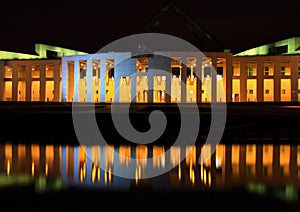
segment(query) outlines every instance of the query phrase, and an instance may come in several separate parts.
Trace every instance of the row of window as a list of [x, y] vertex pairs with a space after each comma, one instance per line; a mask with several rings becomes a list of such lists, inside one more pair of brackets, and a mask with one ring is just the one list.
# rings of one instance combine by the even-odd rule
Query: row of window
[[[256, 63], [250, 63], [247, 65], [246, 72], [247, 76], [256, 76], [257, 74], [257, 67]], [[290, 76], [291, 74], [291, 67], [289, 63], [282, 63], [281, 67], [280, 68], [280, 72], [281, 76]], [[264, 67], [264, 76], [273, 76], [274, 74], [274, 64], [268, 63], [266, 63]], [[232, 72], [233, 76], [240, 76], [240, 64], [236, 62], [234, 62], [232, 68]], [[299, 61], [297, 70], [298, 72], [298, 76], [300, 76], [300, 63]]]
[[[45, 72], [45, 77], [48, 78], [53, 78], [54, 76], [54, 65], [46, 65]], [[34, 78], [40, 78], [41, 76], [41, 70], [39, 66], [32, 66], [31, 71], [31, 77]], [[26, 78], [26, 73], [28, 73], [26, 70], [26, 66], [20, 66], [19, 65], [17, 74], [18, 78]], [[11, 66], [7, 66], [6, 65], [5, 70], [4, 78], [12, 78], [13, 73], [13, 69]], [[60, 68], [60, 78], [62, 75], [62, 71]]]
[[[248, 92], [250, 94], [254, 94], [254, 90], [253, 89], [249, 89]], [[281, 94], [286, 94], [286, 89], [281, 89]], [[270, 94], [270, 90], [268, 89], [266, 89], [265, 92], [265, 94]], [[298, 93], [300, 93], [300, 90], [298, 90]]]

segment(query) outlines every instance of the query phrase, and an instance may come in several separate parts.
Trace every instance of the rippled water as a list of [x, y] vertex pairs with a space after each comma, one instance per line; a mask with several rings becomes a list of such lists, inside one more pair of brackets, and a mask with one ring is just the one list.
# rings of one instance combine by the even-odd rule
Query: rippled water
[[[234, 202], [239, 201], [233, 194], [242, 191], [241, 195], [245, 195], [245, 204], [253, 205], [253, 198], [247, 202], [247, 194], [258, 199], [267, 197], [266, 201], [273, 201], [265, 205], [283, 204], [287, 207], [296, 208], [300, 200], [300, 145], [284, 144], [218, 144], [214, 152], [210, 145], [178, 146], [169, 147], [161, 145], [148, 146], [142, 145], [118, 145], [102, 146], [98, 145], [88, 146], [64, 145], [21, 144], [8, 143], [0, 145], [0, 181], [1, 195], [16, 193], [16, 188], [19, 195], [23, 191], [36, 197], [43, 197], [47, 194], [60, 195], [73, 189], [77, 191], [110, 192], [124, 192], [129, 195], [137, 191], [154, 195], [166, 192], [170, 194], [180, 192], [188, 195], [193, 194], [193, 198], [213, 192], [220, 192], [218, 198], [230, 199]], [[160, 174], [156, 176], [151, 176], [155, 172]], [[184, 160], [179, 160], [183, 154]]]

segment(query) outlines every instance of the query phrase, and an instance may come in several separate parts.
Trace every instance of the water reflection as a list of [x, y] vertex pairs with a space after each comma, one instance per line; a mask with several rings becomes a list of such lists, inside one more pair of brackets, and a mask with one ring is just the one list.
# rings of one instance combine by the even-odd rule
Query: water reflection
[[[146, 146], [142, 145], [132, 146], [121, 145], [115, 146], [82, 146], [60, 145], [16, 144], [1, 144], [0, 149], [0, 186], [21, 185], [34, 184], [37, 191], [45, 191], [49, 189], [60, 189], [65, 186], [89, 186], [113, 189], [130, 189], [142, 186], [147, 186], [154, 190], [165, 189], [231, 189], [237, 187], [246, 187], [249, 192], [264, 193], [271, 189], [277, 197], [288, 200], [298, 201], [300, 176], [300, 145], [293, 145], [283, 144], [279, 145], [267, 144], [258, 145], [254, 144], [235, 144], [231, 145], [219, 144], [213, 154], [210, 145], [199, 145], [182, 147], [174, 146], [170, 148], [169, 154], [165, 154], [167, 147], [163, 146]], [[134, 166], [135, 179], [125, 179], [114, 175], [116, 169], [129, 168]], [[147, 178], [147, 168], [160, 169], [166, 169], [169, 165], [176, 166], [165, 174], [154, 178]], [[181, 153], [186, 155], [185, 160], [179, 163]], [[133, 165], [132, 158], [136, 159]], [[115, 151], [109, 151], [110, 147]]]

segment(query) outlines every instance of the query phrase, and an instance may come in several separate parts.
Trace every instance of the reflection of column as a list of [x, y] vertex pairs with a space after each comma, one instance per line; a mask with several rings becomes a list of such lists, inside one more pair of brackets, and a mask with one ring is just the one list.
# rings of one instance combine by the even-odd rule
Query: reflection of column
[[91, 177], [92, 171], [92, 166], [91, 151], [91, 146], [87, 146], [86, 149], [86, 182], [89, 182], [90, 183], [92, 179], [92, 175]]
[[200, 181], [200, 167], [198, 162], [201, 154], [201, 149], [202, 149], [201, 145], [197, 145], [195, 146], [196, 150], [196, 157], [195, 170], [195, 174], [196, 180], [195, 178], [195, 182], [196, 184], [199, 179]]
[[62, 168], [61, 173], [62, 181], [67, 181], [67, 146], [62, 146], [62, 156], [61, 154], [62, 164], [61, 163]]
[[[229, 145], [225, 145], [225, 186], [231, 186], [232, 180], [232, 159], [231, 161], [232, 155], [232, 145], [228, 144]], [[222, 172], [223, 174], [223, 171]]]
[[13, 174], [17, 174], [18, 172], [18, 144], [12, 144], [12, 157], [11, 172]]
[[101, 167], [100, 172], [100, 182], [104, 182], [105, 169], [105, 147], [107, 146], [103, 145], [103, 147], [101, 144], [100, 149], [100, 169]]
[[75, 182], [79, 182], [79, 148], [81, 147], [75, 146], [74, 147], [74, 163], [73, 161], [74, 165], [74, 174], [73, 181]]
[[216, 151], [214, 151], [211, 156], [211, 184], [213, 188], [216, 184]]
[[[120, 157], [119, 146], [114, 146], [114, 154], [113, 159], [114, 157], [113, 164], [113, 168], [116, 169], [120, 168]], [[112, 170], [112, 173], [114, 173], [114, 170]]]
[[27, 173], [31, 173], [31, 166], [33, 161], [32, 160], [31, 145], [26, 145], [25, 148], [25, 159], [27, 160], [23, 161], [19, 161], [18, 163], [25, 163], [25, 172]]
[[[181, 59], [181, 76], [180, 74], [181, 80], [181, 103], [185, 103], [186, 102], [186, 98], [187, 84], [187, 73], [186, 58], [184, 57], [182, 58]], [[192, 68], [191, 71], [192, 72]], [[192, 74], [194, 73], [190, 73]]]
[[240, 145], [239, 152], [240, 150], [239, 155], [239, 175], [241, 182], [244, 182], [246, 178], [246, 145]]
[[256, 176], [257, 180], [261, 180], [263, 176], [263, 145], [259, 144], [257, 144], [256, 147], [256, 168], [255, 166], [256, 172]]
[[297, 166], [297, 157], [298, 149], [298, 145], [290, 145], [290, 162], [289, 166], [290, 164], [289, 170], [290, 168], [289, 174], [290, 172], [290, 178], [292, 182], [292, 184], [297, 184], [298, 182], [298, 169], [296, 168]]
[[100, 62], [100, 102], [105, 102], [106, 86], [106, 63], [105, 59], [101, 59]]
[[86, 97], [86, 102], [90, 102], [94, 101], [93, 95], [94, 97], [94, 92], [92, 88], [92, 82], [93, 72], [92, 68], [93, 68], [92, 64], [92, 60], [90, 59], [88, 60], [87, 61], [87, 67], [86, 80], [87, 78], [86, 85], [86, 92], [87, 90]]
[[131, 152], [131, 158], [136, 159], [136, 146], [135, 145], [131, 145], [130, 147], [131, 149], [130, 154]]
[[4, 145], [0, 145], [0, 173], [4, 172], [6, 170], [5, 163], [5, 156], [6, 158], [5, 151], [5, 147]]
[[131, 95], [130, 93], [131, 102], [136, 102], [137, 93], [135, 92], [137, 91], [136, 86], [136, 77], [137, 79], [136, 75], [133, 75], [130, 80], [131, 80], [131, 90], [130, 88]]
[[196, 102], [200, 103], [201, 101], [202, 103], [202, 79], [203, 81], [202, 76], [202, 58], [201, 56], [197, 56], [196, 61], [196, 74], [197, 78], [196, 85]]
[[280, 179], [280, 146], [276, 144], [277, 145], [273, 145], [273, 164], [272, 162], [273, 175], [274, 181], [278, 181], [276, 180]]
[[[186, 179], [188, 179], [186, 168], [187, 168], [186, 165], [186, 146], [180, 146], [180, 159], [184, 159], [179, 163], [181, 164], [177, 164], [181, 166], [181, 182], [183, 185], [186, 181]], [[196, 158], [197, 161], [200, 158]]]
[[45, 101], [46, 91], [46, 82], [45, 69], [45, 67], [46, 69], [45, 64], [41, 64], [40, 67], [40, 101]]
[[264, 82], [263, 71], [264, 73], [264, 61], [262, 60], [258, 60], [257, 69], [257, 93], [256, 91], [257, 95], [257, 102], [263, 102], [264, 100], [263, 95], [264, 97], [264, 90], [263, 86]]
[[147, 163], [147, 167], [150, 167], [146, 169], [148, 170], [152, 170], [153, 168], [153, 146], [149, 146], [148, 148], [148, 152], [147, 159], [149, 159]]
[[39, 169], [39, 173], [40, 175], [44, 175], [46, 174], [45, 169], [46, 171], [46, 146], [44, 145], [40, 145], [40, 149], [39, 147], [40, 153]]
[[60, 146], [56, 145], [54, 145], [54, 151], [53, 166], [53, 173], [55, 173], [57, 177], [60, 176], [60, 160], [61, 162], [60, 153]]
[[217, 68], [217, 60], [216, 56], [213, 56], [212, 59], [212, 65], [213, 69], [211, 71], [211, 80], [212, 78], [211, 83], [211, 102], [216, 102], [217, 94], [217, 78], [216, 80], [217, 74], [216, 72]]

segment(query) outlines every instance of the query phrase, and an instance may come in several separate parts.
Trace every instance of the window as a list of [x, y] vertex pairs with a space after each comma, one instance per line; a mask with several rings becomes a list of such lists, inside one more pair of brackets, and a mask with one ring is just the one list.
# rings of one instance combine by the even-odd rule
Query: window
[[247, 75], [249, 76], [253, 76], [253, 67], [252, 66], [248, 66], [247, 69]]
[[211, 67], [204, 67], [204, 77], [206, 78], [211, 76]]
[[52, 65], [46, 65], [46, 78], [53, 78], [54, 76], [54, 66]]
[[32, 78], [40, 78], [40, 67], [38, 66], [32, 66], [31, 71], [32, 69]]
[[269, 67], [265, 67], [264, 70], [264, 74], [265, 76], [269, 76]]
[[217, 67], [217, 75], [219, 75], [223, 76], [223, 67]]
[[264, 76], [273, 76], [274, 74], [274, 62], [272, 61], [265, 61], [264, 64]]
[[253, 89], [250, 89], [249, 92], [249, 94], [253, 94]]
[[26, 66], [20, 66], [18, 70], [18, 78], [25, 78], [26, 76]]
[[180, 76], [180, 67], [172, 67], [172, 75], [178, 77]]
[[285, 88], [284, 90], [283, 88], [281, 91], [281, 94], [285, 94], [286, 92]]
[[240, 63], [235, 61], [234, 60], [232, 69], [233, 73], [233, 76], [240, 76]]
[[269, 94], [269, 89], [266, 89], [265, 92], [265, 94]]
[[285, 76], [285, 66], [281, 66], [281, 75], [284, 76]]
[[5, 73], [4, 77], [7, 78], [12, 78], [12, 73], [13, 71], [11, 66], [6, 66], [5, 69]]

